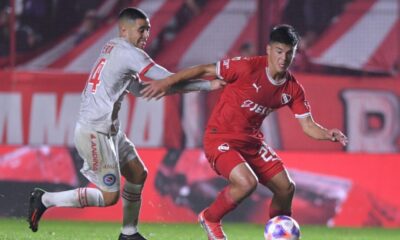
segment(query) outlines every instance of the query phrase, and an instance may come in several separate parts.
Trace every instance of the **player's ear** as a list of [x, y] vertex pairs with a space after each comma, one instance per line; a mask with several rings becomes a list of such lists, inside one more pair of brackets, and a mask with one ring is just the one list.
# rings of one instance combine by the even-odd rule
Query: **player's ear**
[[127, 33], [127, 29], [125, 24], [122, 22], [120, 22], [118, 26], [119, 32], [119, 36], [123, 38], [125, 38]]
[[267, 44], [266, 48], [266, 52], [268, 56], [269, 55], [271, 51], [271, 47], [270, 44]]

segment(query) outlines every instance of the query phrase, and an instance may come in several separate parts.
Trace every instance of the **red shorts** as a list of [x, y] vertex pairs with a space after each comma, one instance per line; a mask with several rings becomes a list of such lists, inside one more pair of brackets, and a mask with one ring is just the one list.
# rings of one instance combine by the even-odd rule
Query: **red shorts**
[[273, 149], [267, 145], [264, 141], [260, 140], [254, 141], [247, 141], [244, 139], [234, 139], [230, 137], [223, 136], [222, 134], [207, 134], [204, 139], [204, 148], [206, 156], [212, 168], [220, 175], [228, 179], [233, 168], [242, 163], [247, 162], [248, 164], [257, 176], [260, 183], [267, 183], [271, 178], [285, 169], [284, 165], [279, 156], [275, 153]]

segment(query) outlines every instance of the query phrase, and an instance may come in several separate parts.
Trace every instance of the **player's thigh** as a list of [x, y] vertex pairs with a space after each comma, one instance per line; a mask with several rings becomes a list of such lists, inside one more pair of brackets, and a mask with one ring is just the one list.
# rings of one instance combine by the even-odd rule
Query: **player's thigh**
[[247, 191], [250, 191], [255, 189], [257, 185], [258, 181], [258, 178], [252, 169], [247, 162], [244, 162], [239, 164], [232, 169], [230, 173], [229, 178], [230, 183], [243, 189]]
[[112, 139], [112, 138], [106, 135], [95, 131], [81, 125], [77, 124], [74, 137], [75, 145], [79, 154], [84, 161], [84, 163], [81, 172], [86, 178], [93, 183], [101, 190], [105, 192], [118, 192], [120, 185], [120, 178], [118, 157], [115, 153], [115, 144]]
[[205, 154], [213, 170], [218, 174], [222, 176], [228, 180], [230, 179], [230, 175], [233, 169], [237, 166], [241, 164], [246, 162], [242, 155], [238, 151], [231, 147], [230, 147], [228, 143], [222, 140], [218, 139], [213, 139], [209, 141], [208, 140], [204, 142], [204, 146]]
[[263, 141], [260, 147], [254, 148], [245, 149], [241, 151], [243, 155], [247, 161], [258, 177], [260, 183], [265, 183], [269, 181], [276, 175], [283, 171], [285, 169], [280, 157], [275, 153], [276, 152]]
[[135, 147], [133, 143], [127, 138], [125, 134], [119, 132], [118, 137], [118, 149], [120, 166], [121, 170], [121, 174], [130, 182], [135, 183], [143, 183], [147, 176], [147, 169], [144, 163], [137, 152]]

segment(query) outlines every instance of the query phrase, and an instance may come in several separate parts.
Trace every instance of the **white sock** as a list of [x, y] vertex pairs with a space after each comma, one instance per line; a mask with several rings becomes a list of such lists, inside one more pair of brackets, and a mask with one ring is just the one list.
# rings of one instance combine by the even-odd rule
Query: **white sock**
[[126, 181], [123, 190], [122, 194], [123, 206], [123, 224], [121, 232], [126, 235], [130, 235], [134, 234], [138, 231], [137, 226], [138, 222], [138, 218], [141, 205], [141, 194], [143, 185], [133, 184]]
[[78, 188], [76, 189], [59, 192], [45, 192], [43, 196], [42, 195], [42, 200], [43, 204], [47, 207], [70, 207], [81, 208], [89, 206], [95, 206], [104, 207], [104, 200], [101, 191], [95, 188]]

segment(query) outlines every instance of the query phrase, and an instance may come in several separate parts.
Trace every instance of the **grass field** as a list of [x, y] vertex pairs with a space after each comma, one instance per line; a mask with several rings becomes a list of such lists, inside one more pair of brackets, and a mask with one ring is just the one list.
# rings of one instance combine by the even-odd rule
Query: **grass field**
[[[0, 219], [0, 240], [23, 240], [27, 239], [38, 240], [88, 240], [112, 240], [117, 239], [120, 227], [120, 223], [98, 222], [84, 222], [50, 221], [46, 220], [40, 223], [39, 231], [35, 233], [31, 232], [25, 219], [3, 219]], [[363, 229], [341, 228], [330, 228], [314, 226], [302, 226], [302, 240], [400, 240], [400, 229], [362, 228]], [[205, 240], [206, 238], [200, 226], [196, 224], [141, 224], [140, 229], [143, 234], [150, 240]], [[229, 240], [263, 240], [263, 226], [254, 224], [237, 224], [232, 223], [223, 225], [226, 233], [227, 233]]]

